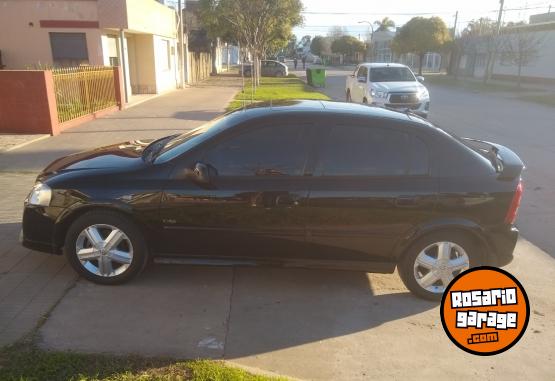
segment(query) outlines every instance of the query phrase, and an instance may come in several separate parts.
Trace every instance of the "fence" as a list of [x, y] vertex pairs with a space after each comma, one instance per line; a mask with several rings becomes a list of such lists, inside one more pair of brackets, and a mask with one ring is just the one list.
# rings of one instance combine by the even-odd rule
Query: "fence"
[[52, 70], [58, 118], [58, 122], [61, 123], [87, 115], [111, 107], [118, 105], [116, 94], [116, 85], [113, 67], [88, 67], [60, 68]]
[[189, 55], [190, 62], [189, 69], [189, 77], [190, 83], [196, 83], [205, 79], [209, 77], [212, 70], [211, 54], [204, 52], [190, 52]]

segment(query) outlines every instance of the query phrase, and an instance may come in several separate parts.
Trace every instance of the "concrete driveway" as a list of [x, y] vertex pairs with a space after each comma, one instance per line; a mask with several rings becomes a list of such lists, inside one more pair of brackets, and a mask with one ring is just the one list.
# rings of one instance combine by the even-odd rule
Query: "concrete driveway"
[[[227, 268], [151, 266], [136, 280], [124, 286], [104, 287], [77, 280], [63, 259], [23, 250], [17, 244], [21, 202], [32, 182], [35, 167], [40, 167], [56, 151], [73, 149], [84, 142], [74, 138], [82, 136], [93, 144], [104, 135], [84, 132], [57, 139], [60, 143], [36, 148], [38, 163], [20, 153], [20, 160], [0, 155], [0, 167], [20, 166], [25, 173], [4, 173], [0, 178], [0, 187], [7, 191], [0, 201], [0, 231], [4, 238], [0, 255], [0, 341], [13, 336], [23, 319], [34, 324], [53, 306], [52, 299], [60, 300], [38, 332], [39, 346], [49, 349], [188, 358], [204, 357], [221, 358], [243, 365], [304, 379], [325, 380], [400, 379], [467, 379], [471, 377], [486, 379], [552, 379], [554, 368], [555, 316], [555, 260], [525, 240], [518, 242], [515, 261], [505, 268], [520, 280], [529, 294], [532, 310], [528, 331], [517, 345], [506, 353], [492, 357], [476, 357], [463, 352], [454, 346], [443, 332], [437, 305], [410, 296], [396, 275], [382, 275], [351, 272], [269, 268]], [[166, 123], [174, 128], [174, 118], [163, 117], [143, 126], [163, 129]], [[124, 131], [104, 131], [112, 140]], [[143, 123], [141, 119], [132, 119], [131, 125]], [[197, 123], [190, 117], [186, 122], [188, 126]], [[145, 116], [138, 107], [133, 112]], [[27, 156], [36, 152], [28, 149]], [[131, 131], [125, 136], [137, 135]], [[153, 135], [165, 132], [151, 131]]]

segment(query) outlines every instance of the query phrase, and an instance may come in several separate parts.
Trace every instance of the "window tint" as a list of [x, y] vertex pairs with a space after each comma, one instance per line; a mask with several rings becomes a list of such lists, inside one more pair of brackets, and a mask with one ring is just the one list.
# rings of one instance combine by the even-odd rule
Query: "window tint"
[[429, 163], [430, 161], [429, 156], [429, 152], [428, 148], [424, 142], [420, 138], [416, 137], [412, 137], [411, 143], [410, 158], [410, 169], [409, 171], [411, 175], [425, 175], [429, 174]]
[[358, 78], [362, 77], [367, 78], [368, 71], [367, 67], [361, 66], [358, 71], [357, 78]]
[[305, 134], [305, 128], [296, 126], [272, 126], [270, 127], [259, 127], [230, 138], [207, 150], [203, 156], [203, 161], [215, 167], [220, 176], [263, 176], [294, 175], [298, 176], [303, 174], [307, 153]]
[[49, 33], [53, 59], [55, 66], [78, 66], [84, 64], [88, 64], [88, 57], [86, 37], [86, 33], [58, 33], [53, 32]]
[[316, 175], [337, 176], [391, 176], [408, 174], [409, 166], [409, 137], [406, 133], [389, 129], [358, 126], [338, 126], [333, 128], [321, 148], [319, 156], [319, 162], [316, 169]]

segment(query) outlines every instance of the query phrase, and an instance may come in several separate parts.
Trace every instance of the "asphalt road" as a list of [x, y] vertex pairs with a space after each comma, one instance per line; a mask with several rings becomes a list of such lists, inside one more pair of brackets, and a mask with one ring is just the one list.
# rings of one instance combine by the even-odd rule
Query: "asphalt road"
[[[461, 136], [487, 140], [507, 146], [516, 152], [523, 160], [527, 167], [523, 174], [525, 190], [517, 224], [523, 236], [555, 258], [555, 191], [555, 108], [520, 101], [507, 94], [477, 93], [448, 87], [428, 85], [431, 98], [431, 109], [429, 119], [436, 124]], [[327, 70], [327, 83], [324, 92], [335, 100], [344, 100], [345, 76], [351, 73], [352, 68]], [[302, 71], [297, 71], [300, 76]]]

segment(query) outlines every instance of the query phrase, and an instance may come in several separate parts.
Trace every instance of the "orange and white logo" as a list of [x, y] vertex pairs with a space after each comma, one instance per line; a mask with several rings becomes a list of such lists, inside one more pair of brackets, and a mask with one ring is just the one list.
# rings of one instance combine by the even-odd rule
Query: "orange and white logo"
[[528, 298], [523, 287], [515, 277], [506, 271], [496, 268], [483, 266], [471, 269], [459, 274], [449, 285], [444, 293], [440, 311], [443, 327], [449, 338], [460, 348], [470, 353], [478, 355], [493, 355], [506, 351], [519, 341], [524, 333], [528, 324], [530, 308]]

